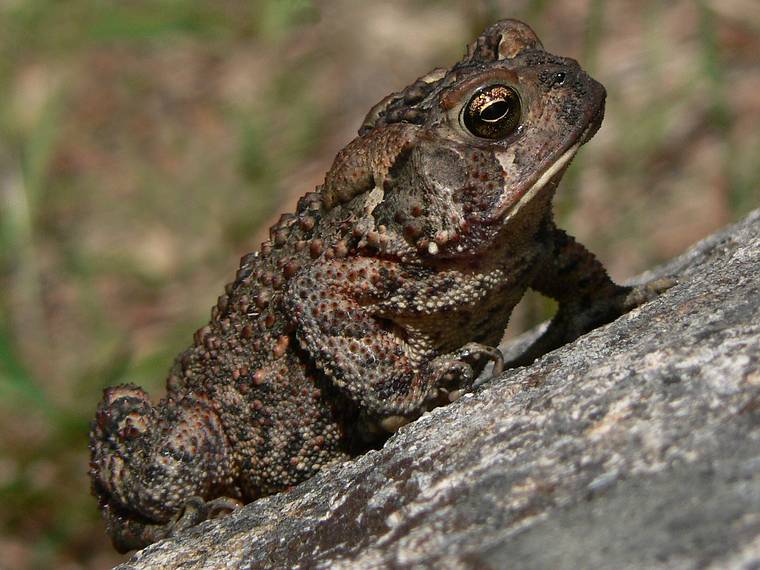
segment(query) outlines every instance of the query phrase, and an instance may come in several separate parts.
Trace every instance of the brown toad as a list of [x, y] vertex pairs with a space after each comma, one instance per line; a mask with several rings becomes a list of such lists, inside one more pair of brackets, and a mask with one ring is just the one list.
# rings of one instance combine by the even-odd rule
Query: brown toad
[[594, 135], [603, 118], [605, 90], [573, 61], [546, 53], [529, 26], [507, 19], [490, 27], [470, 46], [464, 59], [448, 70], [437, 69], [379, 103], [368, 114], [358, 136], [339, 153], [322, 186], [301, 198], [294, 215], [283, 215], [258, 252], [244, 256], [235, 278], [212, 311], [210, 323], [196, 332], [193, 345], [176, 359], [167, 382], [167, 396], [155, 407], [141, 388], [130, 384], [106, 389], [90, 433], [90, 477], [114, 545], [121, 551], [142, 547], [217, 513], [296, 485], [327, 465], [347, 459], [382, 439], [384, 431], [415, 417], [454, 391], [467, 390], [489, 359], [501, 370], [501, 355], [496, 349], [513, 308], [528, 287], [559, 300], [559, 310], [548, 330], [518, 362], [524, 364], [656, 295], [658, 286], [631, 288], [615, 285], [595, 257], [554, 225], [550, 203], [560, 179], [579, 147]]

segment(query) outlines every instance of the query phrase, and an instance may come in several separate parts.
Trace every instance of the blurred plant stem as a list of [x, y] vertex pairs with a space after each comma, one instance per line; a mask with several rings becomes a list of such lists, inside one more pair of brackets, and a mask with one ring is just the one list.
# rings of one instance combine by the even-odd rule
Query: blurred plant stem
[[[3, 150], [4, 158], [0, 164], [0, 195], [3, 204], [0, 210], [2, 255], [4, 292], [1, 309], [13, 332], [0, 331], [0, 353], [3, 357], [3, 365], [0, 369], [0, 388], [4, 390], [12, 388], [50, 411], [50, 406], [41, 387], [35, 385], [32, 377], [21, 363], [24, 359], [21, 354], [37, 355], [48, 352], [51, 342], [45, 317], [39, 253], [35, 238], [35, 211], [43, 194], [51, 158], [59, 133], [60, 98], [58, 90], [50, 93], [32, 127], [27, 133], [22, 133], [11, 117], [3, 117], [3, 124], [18, 128], [15, 148], [10, 149], [6, 146]], [[53, 359], [35, 359], [36, 373], [51, 373], [54, 366]]]

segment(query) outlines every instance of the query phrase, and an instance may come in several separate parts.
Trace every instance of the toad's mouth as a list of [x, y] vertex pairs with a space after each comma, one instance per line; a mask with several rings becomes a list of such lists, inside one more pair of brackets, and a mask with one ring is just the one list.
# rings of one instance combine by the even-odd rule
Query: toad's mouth
[[600, 128], [604, 115], [605, 106], [603, 92], [598, 103], [587, 116], [586, 123], [575, 142], [571, 144], [547, 167], [532, 181], [527, 182], [524, 190], [503, 203], [496, 210], [493, 215], [493, 219], [507, 222], [517, 214], [523, 206], [531, 202], [534, 197], [544, 189], [553, 192], [559, 183], [566, 169], [581, 146], [590, 140]]
[[566, 168], [574, 157], [583, 142], [577, 142], [569, 148], [543, 172], [519, 198], [518, 200], [508, 202], [499, 208], [495, 214], [495, 219], [500, 219], [507, 222], [519, 212], [524, 205], [530, 203], [537, 194], [546, 188], [553, 190], [559, 183], [563, 175]]

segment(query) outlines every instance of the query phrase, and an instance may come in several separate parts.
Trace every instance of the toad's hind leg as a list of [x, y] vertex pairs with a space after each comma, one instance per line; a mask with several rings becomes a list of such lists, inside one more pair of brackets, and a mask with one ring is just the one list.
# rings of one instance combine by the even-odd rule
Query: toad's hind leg
[[[182, 520], [178, 515], [192, 497], [215, 498], [235, 493], [232, 456], [220, 419], [205, 396], [195, 395], [164, 402], [154, 408], [144, 390], [134, 385], [123, 385], [106, 389], [90, 433], [90, 471], [93, 491], [100, 499], [109, 533], [116, 548], [121, 551], [139, 548], [172, 534], [178, 521]], [[214, 509], [211, 504], [204, 512], [209, 515]]]

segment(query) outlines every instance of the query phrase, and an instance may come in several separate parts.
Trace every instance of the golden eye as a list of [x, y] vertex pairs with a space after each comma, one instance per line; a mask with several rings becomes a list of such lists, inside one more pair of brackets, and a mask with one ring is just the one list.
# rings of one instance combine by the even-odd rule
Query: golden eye
[[515, 89], [502, 85], [491, 85], [476, 92], [471, 98], [462, 111], [462, 120], [466, 129], [475, 136], [494, 140], [503, 138], [514, 132], [519, 124], [521, 114], [519, 97]]

